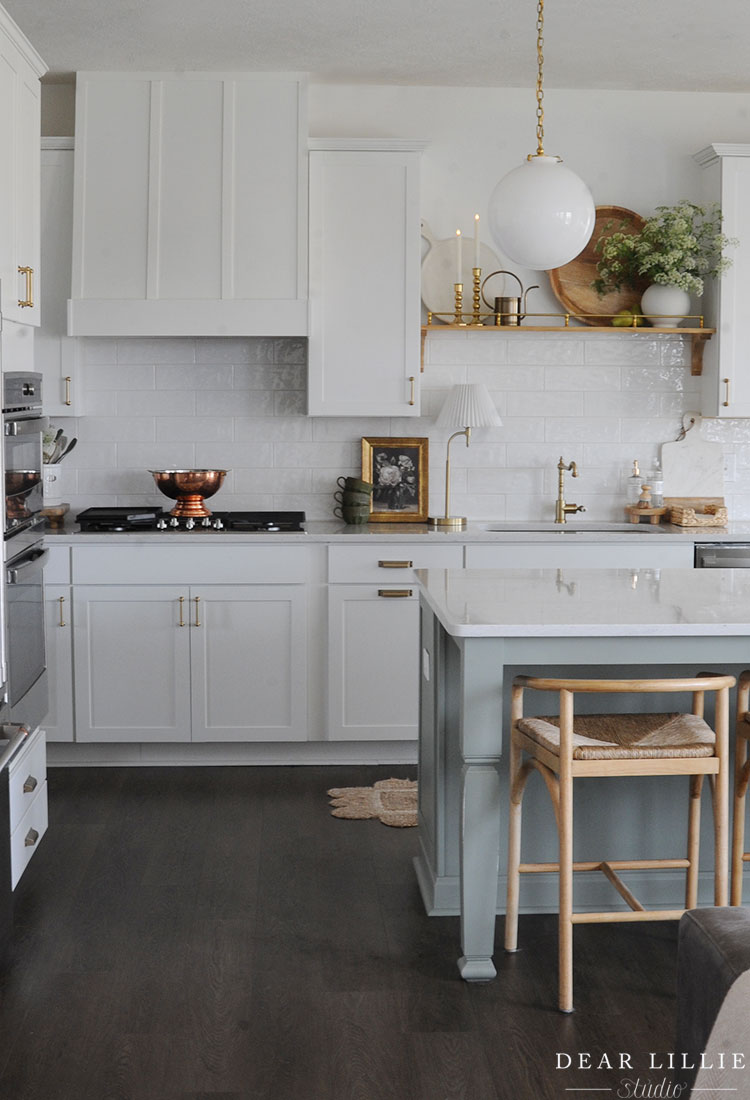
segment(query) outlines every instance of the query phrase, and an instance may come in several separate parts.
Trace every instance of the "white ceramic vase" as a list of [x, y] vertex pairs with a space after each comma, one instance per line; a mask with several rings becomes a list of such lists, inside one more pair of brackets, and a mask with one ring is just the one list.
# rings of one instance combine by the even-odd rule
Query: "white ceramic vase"
[[691, 301], [689, 293], [677, 287], [669, 285], [651, 284], [645, 291], [641, 299], [641, 311], [652, 326], [669, 328], [678, 327], [690, 312]]

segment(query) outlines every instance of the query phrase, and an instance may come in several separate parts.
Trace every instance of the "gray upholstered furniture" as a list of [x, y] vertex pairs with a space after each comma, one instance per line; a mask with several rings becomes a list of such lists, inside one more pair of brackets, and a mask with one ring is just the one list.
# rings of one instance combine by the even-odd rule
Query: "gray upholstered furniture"
[[[696, 1098], [717, 1095], [713, 1090], [736, 1090], [725, 1094], [737, 1097], [750, 1097], [750, 909], [741, 907], [708, 907], [686, 911], [680, 920], [678, 946], [676, 1064], [674, 1082], [688, 1082]], [[743, 1056], [744, 1068], [735, 1067], [732, 1055], [738, 1052]]]

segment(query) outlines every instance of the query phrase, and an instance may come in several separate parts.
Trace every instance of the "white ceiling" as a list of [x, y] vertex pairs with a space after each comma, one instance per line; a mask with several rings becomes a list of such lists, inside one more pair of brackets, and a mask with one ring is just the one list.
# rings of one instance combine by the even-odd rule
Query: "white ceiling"
[[[536, 0], [1, 0], [57, 77], [84, 69], [141, 70], [295, 70], [309, 72], [314, 80], [349, 83], [498, 86], [533, 86], [536, 69]], [[742, 0], [582, 0], [547, 0], [545, 11], [545, 83], [552, 87], [692, 91], [750, 91], [750, 4]]]

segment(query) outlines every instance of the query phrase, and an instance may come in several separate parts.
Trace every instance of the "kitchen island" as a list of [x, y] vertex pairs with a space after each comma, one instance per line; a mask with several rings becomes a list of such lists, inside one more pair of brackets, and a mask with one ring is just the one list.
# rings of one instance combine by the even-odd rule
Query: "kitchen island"
[[646, 665], [669, 666], [695, 673], [702, 669], [731, 671], [750, 665], [750, 570], [708, 570], [526, 569], [418, 570], [421, 611], [420, 785], [420, 853], [416, 860], [417, 875], [428, 914], [460, 912], [462, 953], [458, 968], [466, 981], [491, 980], [496, 973], [492, 960], [496, 912], [503, 909], [504, 891], [499, 872], [507, 809], [501, 781], [503, 722], [507, 721], [507, 687], [516, 671], [585, 667], [590, 675], [594, 666], [618, 666], [619, 675]]

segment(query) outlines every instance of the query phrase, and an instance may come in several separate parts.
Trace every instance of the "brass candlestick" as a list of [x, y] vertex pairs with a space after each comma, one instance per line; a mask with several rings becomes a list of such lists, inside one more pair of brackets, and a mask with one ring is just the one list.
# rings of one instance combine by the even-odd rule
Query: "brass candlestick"
[[454, 283], [455, 303], [455, 307], [454, 325], [465, 326], [466, 324], [463, 320], [462, 302], [463, 294], [463, 284], [459, 282]]
[[480, 309], [481, 297], [480, 293], [481, 275], [481, 267], [473, 267], [473, 297], [472, 326], [483, 326], [480, 314]]

